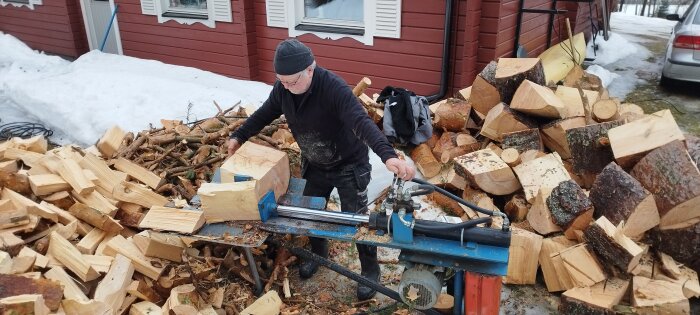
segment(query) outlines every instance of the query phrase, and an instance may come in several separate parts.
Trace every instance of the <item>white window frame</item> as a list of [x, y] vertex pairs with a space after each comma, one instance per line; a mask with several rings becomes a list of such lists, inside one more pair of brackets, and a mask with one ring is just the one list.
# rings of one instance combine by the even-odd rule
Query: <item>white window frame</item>
[[[207, 0], [207, 10], [206, 19], [193, 17], [204, 11], [193, 9], [192, 10], [182, 9], [170, 10], [169, 0], [140, 0], [142, 14], [149, 15], [155, 15], [159, 23], [163, 23], [172, 20], [182, 24], [191, 25], [195, 23], [200, 23], [211, 28], [215, 28], [217, 22], [233, 22], [231, 0]], [[167, 12], [187, 14], [193, 14], [192, 18], [185, 16], [181, 17], [171, 16], [162, 16]]]
[[35, 8], [34, 5], [41, 5], [43, 4], [42, 0], [28, 0], [25, 2], [27, 3], [4, 0], [0, 0], [0, 6], [4, 7], [8, 5], [12, 5], [14, 7], [27, 7], [32, 10], [36, 9]]
[[[351, 21], [343, 22], [336, 20], [326, 19], [306, 18], [304, 10], [304, 0], [293, 0], [287, 2], [287, 17], [289, 37], [297, 37], [306, 34], [314, 34], [320, 38], [336, 40], [342, 38], [352, 38], [366, 45], [373, 46], [374, 12], [376, 5], [376, 0], [364, 0], [363, 17], [363, 23], [352, 23]], [[356, 35], [328, 32], [301, 30], [297, 30], [296, 27], [301, 24], [308, 24], [334, 27], [341, 27], [360, 28], [360, 24], [364, 32], [363, 35]]]
[[207, 4], [206, 19], [202, 18], [172, 17], [165, 16], [163, 15], [169, 12], [187, 14], [196, 15], [200, 15], [203, 10], [170, 9], [169, 0], [155, 0], [156, 8], [156, 15], [160, 24], [168, 21], [173, 20], [181, 24], [191, 25], [195, 23], [201, 23], [206, 26], [212, 28], [216, 27], [214, 18], [212, 0], [206, 0]]

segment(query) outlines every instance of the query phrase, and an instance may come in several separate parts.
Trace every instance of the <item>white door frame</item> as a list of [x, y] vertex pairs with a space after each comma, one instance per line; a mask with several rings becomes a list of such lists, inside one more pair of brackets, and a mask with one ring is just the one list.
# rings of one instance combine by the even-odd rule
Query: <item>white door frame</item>
[[[90, 50], [100, 49], [99, 45], [102, 43], [94, 43], [91, 34], [92, 30], [91, 28], [94, 24], [90, 3], [91, 0], [80, 0], [80, 2], [84, 24]], [[117, 13], [112, 24], [112, 29], [113, 27], [115, 33], [116, 45], [118, 52], [118, 54], [123, 55], [123, 51], [122, 46], [118, 24], [118, 17], [119, 13]], [[110, 12], [114, 12], [115, 5], [114, 0], [109, 0]]]

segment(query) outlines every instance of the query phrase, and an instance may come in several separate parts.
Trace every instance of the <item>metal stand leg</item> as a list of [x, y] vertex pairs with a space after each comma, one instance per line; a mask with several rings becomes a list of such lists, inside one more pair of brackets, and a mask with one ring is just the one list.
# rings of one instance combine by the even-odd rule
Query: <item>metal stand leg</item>
[[454, 276], [454, 296], [453, 315], [464, 315], [464, 301], [465, 291], [464, 293], [465, 285], [464, 280], [465, 275], [463, 270], [457, 270]]
[[258, 296], [262, 293], [263, 289], [261, 281], [257, 270], [257, 266], [253, 256], [250, 248], [248, 247], [243, 247], [246, 256], [247, 262], [248, 260], [250, 270], [255, 283], [256, 290], [254, 295]]

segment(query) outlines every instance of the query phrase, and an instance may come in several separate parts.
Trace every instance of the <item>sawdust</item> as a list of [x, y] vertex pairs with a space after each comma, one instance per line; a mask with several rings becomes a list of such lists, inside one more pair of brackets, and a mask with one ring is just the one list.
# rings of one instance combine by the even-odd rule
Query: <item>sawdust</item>
[[387, 243], [391, 242], [392, 238], [388, 234], [378, 235], [378, 230], [371, 230], [365, 227], [360, 227], [353, 238], [353, 240], [368, 241], [380, 243]]

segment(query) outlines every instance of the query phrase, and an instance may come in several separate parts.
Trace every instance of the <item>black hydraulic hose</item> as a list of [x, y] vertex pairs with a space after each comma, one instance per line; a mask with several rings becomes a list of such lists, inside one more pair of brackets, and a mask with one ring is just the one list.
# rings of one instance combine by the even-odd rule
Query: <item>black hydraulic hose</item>
[[430, 232], [431, 231], [438, 231], [451, 230], [466, 229], [473, 228], [479, 224], [486, 223], [491, 223], [492, 219], [489, 217], [485, 218], [479, 218], [470, 220], [457, 224], [449, 224], [438, 226], [428, 224], [424, 224], [416, 223], [414, 228], [419, 232], [426, 231]]
[[416, 196], [425, 195], [429, 194], [435, 191], [435, 190], [434, 186], [430, 185], [426, 185], [420, 184], [419, 186], [418, 184], [418, 189], [412, 192], [411, 192], [410, 196], [412, 197]]
[[[433, 186], [435, 190], [448, 197], [476, 211], [486, 214], [493, 217], [496, 213], [493, 211], [486, 209], [480, 207], [464, 200], [446, 190], [432, 184], [426, 181], [419, 179], [415, 178], [411, 181], [423, 185], [428, 185]], [[511, 226], [508, 217], [504, 214], [499, 212], [498, 215], [502, 216], [504, 221], [503, 228], [507, 230]], [[468, 221], [461, 223], [462, 224], [468, 223], [470, 221]], [[455, 226], [459, 226], [460, 224], [455, 224]]]
[[[414, 231], [420, 234], [431, 237], [440, 239], [460, 241], [471, 241], [482, 244], [504, 247], [510, 246], [511, 233], [498, 229], [476, 227], [454, 230], [449, 230], [447, 226], [454, 226], [455, 224], [451, 223], [431, 221], [416, 219], [415, 221]], [[391, 225], [390, 223], [391, 217], [378, 213], [371, 213], [368, 224], [370, 228], [376, 229], [391, 233]], [[423, 229], [422, 226], [429, 226], [429, 230]]]
[[[399, 293], [371, 280], [370, 280], [363, 276], [355, 273], [340, 265], [332, 261], [317, 255], [305, 249], [296, 247], [288, 248], [295, 255], [304, 259], [313, 261], [342, 275], [350, 279], [375, 290], [398, 302], [406, 304], [401, 299]], [[441, 313], [434, 309], [422, 310], [423, 314], [434, 315], [440, 315]]]

